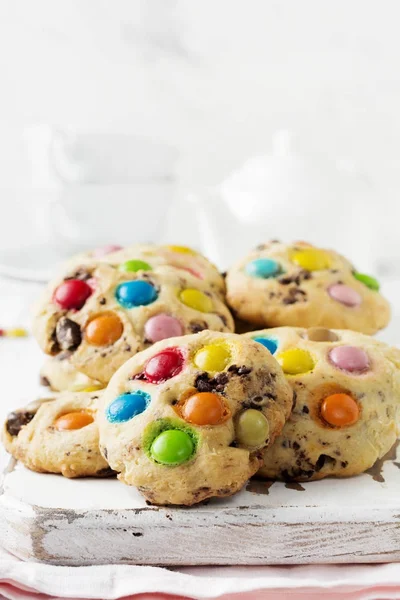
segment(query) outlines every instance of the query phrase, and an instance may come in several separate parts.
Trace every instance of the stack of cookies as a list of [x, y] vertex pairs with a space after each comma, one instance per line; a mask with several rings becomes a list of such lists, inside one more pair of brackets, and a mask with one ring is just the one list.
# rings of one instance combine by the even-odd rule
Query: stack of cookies
[[[150, 503], [191, 505], [211, 497], [224, 497], [239, 491], [252, 475], [275, 479], [305, 481], [331, 476], [351, 476], [365, 471], [388, 452], [397, 439], [400, 410], [400, 351], [369, 337], [388, 324], [391, 312], [375, 278], [358, 272], [347, 260], [335, 252], [318, 249], [301, 241], [290, 245], [272, 242], [260, 246], [228, 271], [226, 281], [206, 258], [186, 247], [154, 245], [104, 249], [72, 258], [46, 290], [36, 309], [34, 333], [43, 351], [50, 356], [42, 370], [42, 381], [58, 392], [53, 399], [34, 403], [9, 415], [2, 434], [6, 449], [30, 469], [73, 477], [117, 475], [124, 484], [136, 486]], [[235, 326], [231, 310], [245, 334], [233, 334]]]

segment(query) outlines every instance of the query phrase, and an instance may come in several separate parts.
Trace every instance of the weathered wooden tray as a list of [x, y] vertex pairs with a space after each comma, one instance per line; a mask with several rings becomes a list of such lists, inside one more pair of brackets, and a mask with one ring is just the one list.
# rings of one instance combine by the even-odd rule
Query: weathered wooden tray
[[68, 480], [56, 475], [44, 475], [30, 472], [19, 465], [11, 464], [5, 476], [0, 501], [0, 539], [5, 548], [22, 559], [65, 565], [86, 565], [110, 563], [127, 563], [157, 565], [231, 565], [383, 562], [400, 560], [400, 464], [393, 458], [377, 465], [369, 474], [346, 480], [327, 480], [299, 485], [253, 481], [241, 493], [230, 499], [213, 501], [191, 508], [161, 508], [147, 505], [138, 493], [114, 480]]

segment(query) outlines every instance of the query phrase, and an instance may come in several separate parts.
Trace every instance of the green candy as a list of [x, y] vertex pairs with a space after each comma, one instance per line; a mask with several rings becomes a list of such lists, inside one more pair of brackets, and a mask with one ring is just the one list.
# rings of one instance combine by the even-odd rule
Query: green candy
[[375, 291], [379, 291], [380, 287], [380, 285], [378, 281], [373, 277], [369, 275], [361, 273], [355, 272], [353, 275], [356, 279], [362, 283], [367, 287], [370, 289]]
[[119, 270], [126, 272], [150, 271], [151, 272], [152, 268], [146, 261], [132, 259], [127, 261], [123, 263], [119, 266]]
[[188, 460], [192, 455], [194, 451], [194, 443], [190, 435], [184, 431], [175, 429], [171, 430], [166, 430], [159, 434], [154, 440], [151, 446], [150, 451], [151, 456], [156, 462], [167, 465], [179, 465]]

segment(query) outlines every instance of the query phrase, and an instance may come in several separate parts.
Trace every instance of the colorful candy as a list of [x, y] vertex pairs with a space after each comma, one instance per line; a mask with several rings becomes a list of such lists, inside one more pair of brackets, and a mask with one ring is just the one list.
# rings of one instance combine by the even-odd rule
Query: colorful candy
[[362, 298], [360, 294], [354, 289], [344, 284], [339, 283], [331, 285], [328, 289], [328, 293], [331, 298], [344, 305], [350, 307], [354, 307], [359, 306], [362, 302]]
[[212, 311], [213, 305], [211, 298], [201, 291], [196, 289], [187, 288], [180, 293], [179, 298], [182, 303], [190, 308], [191, 308], [200, 312], [208, 313]]
[[349, 395], [344, 393], [338, 393], [329, 396], [324, 399], [321, 405], [321, 415], [324, 421], [330, 425], [337, 427], [349, 426], [354, 424], [358, 421], [360, 413], [359, 407], [355, 399]]
[[278, 347], [278, 343], [275, 339], [264, 337], [265, 336], [258, 336], [253, 338], [254, 341], [264, 346], [271, 354], [275, 353]]
[[131, 259], [133, 260], [128, 260], [119, 266], [119, 270], [126, 272], [150, 271], [151, 271], [153, 267], [146, 262], [141, 260]]
[[4, 336], [9, 337], [26, 337], [28, 336], [28, 332], [26, 329], [22, 328], [11, 328], [11, 329], [4, 330], [6, 329], [0, 329], [0, 337]]
[[197, 253], [192, 249], [190, 247], [178, 245], [169, 245], [165, 247], [171, 251], [176, 253], [185, 254], [196, 255]]
[[121, 423], [126, 422], [145, 411], [151, 399], [149, 394], [140, 390], [135, 390], [135, 391], [122, 394], [115, 399], [106, 409], [106, 418], [111, 423]]
[[145, 324], [144, 330], [146, 339], [153, 343], [165, 339], [183, 335], [184, 329], [180, 321], [176, 318], [167, 314], [161, 313], [150, 318]]
[[76, 430], [80, 429], [94, 422], [93, 415], [85, 411], [76, 411], [65, 414], [61, 416], [55, 421], [54, 426], [57, 431], [61, 431]]
[[85, 281], [78, 279], [69, 279], [61, 283], [56, 289], [53, 296], [53, 300], [61, 309], [68, 310], [78, 310], [82, 308], [86, 301], [92, 293], [92, 288]]
[[182, 371], [184, 364], [184, 356], [179, 348], [169, 348], [160, 352], [151, 358], [150, 358], [145, 367], [144, 374], [147, 380], [152, 383], [157, 384], [161, 383], [177, 375]]
[[297, 348], [292, 348], [281, 353], [276, 357], [285, 374], [294, 375], [306, 373], [313, 370], [314, 366], [314, 361], [311, 355], [308, 351]]
[[297, 251], [293, 251], [291, 256], [291, 260], [297, 265], [303, 269], [309, 271], [313, 271], [329, 269], [331, 265], [331, 259], [328, 253], [324, 251], [313, 248], [307, 248]]
[[328, 356], [332, 364], [339, 369], [353, 373], [362, 373], [368, 370], [370, 366], [369, 358], [366, 352], [361, 348], [353, 346], [337, 346], [330, 351]]
[[111, 253], [116, 252], [123, 249], [123, 247], [119, 245], [111, 244], [110, 244], [103, 247], [98, 248], [93, 251], [93, 256], [99, 258]]
[[194, 451], [194, 443], [190, 435], [184, 431], [176, 429], [164, 431], [157, 436], [151, 445], [150, 452], [151, 456], [156, 462], [167, 465], [179, 465], [188, 460], [192, 455]]
[[246, 265], [245, 270], [247, 274], [253, 277], [266, 279], [268, 278], [275, 277], [282, 272], [280, 265], [274, 260], [266, 258], [260, 258], [254, 260], [250, 262]]
[[116, 290], [116, 298], [120, 305], [128, 309], [150, 304], [156, 300], [158, 296], [158, 294], [155, 288], [151, 283], [141, 280], [137, 280], [133, 281], [128, 281], [120, 284]]
[[186, 399], [180, 408], [180, 412], [185, 421], [199, 426], [214, 425], [219, 424], [228, 418], [230, 413], [222, 397], [215, 393], [207, 392], [199, 392]]
[[231, 361], [232, 357], [229, 345], [222, 342], [207, 345], [197, 351], [194, 357], [194, 362], [195, 366], [204, 371], [211, 372], [216, 372], [223, 371]]
[[338, 341], [339, 337], [332, 331], [328, 329], [321, 327], [311, 327], [306, 331], [305, 336], [309, 341], [320, 342], [329, 342]]
[[372, 276], [365, 274], [357, 272], [353, 273], [354, 278], [363, 283], [365, 286], [374, 291], [379, 291], [380, 287], [380, 285], [378, 281]]
[[188, 267], [184, 267], [180, 265], [176, 264], [175, 265], [171, 263], [171, 266], [173, 266], [178, 269], [183, 270], [189, 273], [193, 276], [200, 280], [204, 279], [203, 275], [197, 271], [192, 268]]
[[253, 448], [265, 444], [265, 443], [269, 436], [269, 423], [263, 413], [255, 409], [248, 409], [240, 414], [236, 426], [236, 436], [240, 444]]
[[85, 337], [88, 343], [92, 345], [99, 346], [111, 345], [117, 341], [121, 336], [123, 332], [123, 325], [118, 315], [112, 312], [106, 312], [95, 317], [87, 324], [85, 331]]

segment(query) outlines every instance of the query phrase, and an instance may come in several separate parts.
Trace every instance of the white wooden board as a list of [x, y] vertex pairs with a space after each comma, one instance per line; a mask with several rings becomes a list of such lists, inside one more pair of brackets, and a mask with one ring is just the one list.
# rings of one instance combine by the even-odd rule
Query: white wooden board
[[148, 505], [137, 492], [114, 479], [102, 480], [67, 480], [60, 476], [31, 473], [19, 465], [11, 465], [4, 479], [0, 502], [0, 539], [5, 548], [22, 559], [65, 565], [86, 565], [110, 563], [127, 563], [157, 565], [239, 565], [379, 562], [400, 561], [400, 462], [395, 459], [376, 467], [372, 473], [345, 480], [327, 480], [299, 485], [253, 481], [240, 493], [230, 499], [216, 500], [190, 508], [161, 508]]

